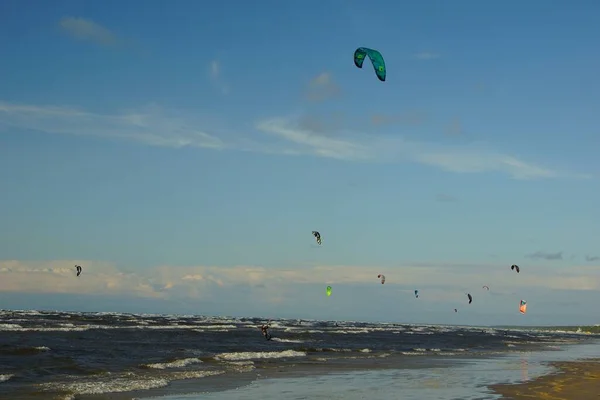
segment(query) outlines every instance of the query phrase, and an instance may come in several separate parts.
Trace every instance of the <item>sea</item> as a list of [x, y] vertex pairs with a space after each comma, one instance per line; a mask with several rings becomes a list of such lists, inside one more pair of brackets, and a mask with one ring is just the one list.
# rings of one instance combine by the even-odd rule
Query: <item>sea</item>
[[[2, 310], [0, 314], [0, 399], [15, 400], [46, 399], [68, 400], [83, 399], [160, 399], [164, 400], [229, 399], [412, 399], [467, 400], [499, 398], [487, 389], [487, 385], [527, 381], [551, 370], [544, 362], [600, 357], [600, 336], [553, 330], [386, 323], [342, 322], [295, 319], [273, 319], [141, 314]], [[271, 326], [272, 340], [264, 340], [259, 327], [267, 322]]]

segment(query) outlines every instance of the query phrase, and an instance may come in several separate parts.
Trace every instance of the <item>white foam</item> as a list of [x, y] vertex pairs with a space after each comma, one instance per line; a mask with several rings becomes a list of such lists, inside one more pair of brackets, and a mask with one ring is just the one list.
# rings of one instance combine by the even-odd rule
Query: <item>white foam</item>
[[54, 391], [69, 392], [71, 397], [79, 395], [87, 395], [126, 392], [140, 390], [146, 390], [164, 387], [168, 385], [171, 380], [196, 379], [220, 374], [224, 371], [184, 371], [182, 372], [174, 372], [167, 375], [156, 377], [141, 377], [131, 373], [124, 374], [121, 376], [105, 378], [101, 380], [88, 381], [80, 379], [82, 377], [73, 377], [67, 382], [52, 382], [37, 385], [46, 391]]
[[244, 360], [242, 361], [228, 361], [227, 364], [229, 365], [246, 366], [250, 365], [254, 365], [254, 362], [250, 360]]
[[226, 366], [235, 371], [241, 373], [245, 372], [249, 372], [255, 370], [254, 362], [249, 360], [245, 360], [247, 361], [229, 361], [225, 362]]
[[287, 339], [275, 337], [274, 337], [270, 340], [274, 341], [288, 343], [303, 343], [305, 342], [301, 340]]
[[201, 325], [200, 328], [205, 329], [236, 329], [237, 327], [236, 325], [226, 324], [223, 324], [219, 325]]
[[10, 379], [15, 375], [12, 374], [0, 374], [0, 383], [3, 382], [8, 381]]
[[[134, 329], [145, 330], [165, 330], [184, 329], [194, 330], [198, 329], [199, 325], [181, 325], [177, 324], [171, 325], [131, 325], [119, 326], [111, 325], [81, 324], [77, 325], [71, 324], [59, 324], [55, 326], [45, 327], [38, 326], [30, 327], [24, 327], [18, 324], [0, 324], [0, 331], [12, 331], [27, 332], [31, 331], [36, 332], [79, 332], [93, 329], [104, 330]], [[228, 329], [215, 330], [214, 328], [210, 331], [228, 331]]]
[[23, 328], [21, 325], [17, 324], [7, 324], [3, 323], [5, 324], [0, 324], [0, 331], [18, 331]]
[[186, 358], [184, 359], [175, 360], [170, 362], [160, 363], [146, 364], [145, 366], [149, 368], [158, 369], [179, 368], [184, 367], [191, 364], [198, 363], [203, 363], [199, 358]]
[[329, 333], [340, 334], [363, 334], [368, 333], [374, 330], [375, 329], [360, 328], [356, 328], [354, 329], [334, 330], [329, 331]]
[[263, 359], [272, 359], [292, 357], [301, 357], [306, 356], [306, 352], [302, 352], [291, 350], [286, 350], [279, 352], [243, 352], [223, 353], [213, 357], [217, 360], [237, 361], [240, 360]]
[[43, 390], [54, 391], [64, 391], [73, 392], [75, 395], [98, 394], [124, 392], [139, 390], [146, 390], [168, 386], [169, 380], [162, 378], [129, 379], [127, 378], [115, 378], [108, 381], [76, 381], [74, 377], [74, 382], [65, 383], [55, 382], [41, 385]]

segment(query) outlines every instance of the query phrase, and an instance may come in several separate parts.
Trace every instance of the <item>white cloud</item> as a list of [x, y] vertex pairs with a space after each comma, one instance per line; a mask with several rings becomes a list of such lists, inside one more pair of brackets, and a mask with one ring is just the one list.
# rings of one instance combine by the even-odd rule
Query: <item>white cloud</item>
[[[377, 275], [383, 272], [386, 276], [386, 285], [431, 286], [458, 290], [477, 289], [486, 284], [494, 291], [501, 287], [512, 289], [536, 287], [550, 289], [573, 290], [600, 290], [600, 266], [572, 266], [563, 270], [531, 265], [517, 275], [505, 265], [459, 264], [419, 264], [396, 266], [319, 265], [296, 268], [269, 268], [257, 266], [161, 266], [149, 269], [142, 273], [123, 272], [110, 263], [84, 260], [65, 260], [32, 262], [9, 260], [0, 262], [0, 289], [6, 291], [25, 291], [32, 290], [44, 292], [102, 293], [107, 288], [123, 291], [138, 290], [139, 294], [159, 297], [164, 296], [164, 289], [184, 286], [226, 288], [234, 288], [241, 285], [260, 286], [311, 284], [371, 284], [378, 281]], [[83, 274], [78, 278], [72, 265], [83, 265]], [[57, 281], [47, 282], [55, 277]]]
[[230, 133], [226, 136], [205, 130], [205, 122], [190, 114], [186, 115], [154, 106], [121, 113], [101, 114], [68, 107], [25, 105], [0, 102], [0, 126], [57, 134], [86, 135], [135, 141], [148, 145], [168, 147], [194, 147], [239, 150], [288, 155], [308, 155], [349, 161], [372, 162], [415, 162], [458, 173], [472, 173], [495, 172], [507, 174], [516, 179], [531, 179], [569, 177], [574, 178], [589, 178], [589, 175], [570, 174], [526, 162], [513, 156], [496, 152], [480, 145], [445, 145], [433, 143], [408, 141], [396, 135], [376, 135], [362, 132], [338, 131], [333, 135], [329, 132], [323, 133], [308, 129], [302, 119], [282, 117], [266, 119], [258, 122], [255, 127], [257, 131]]
[[228, 84], [223, 80], [222, 73], [222, 68], [221, 63], [217, 60], [212, 60], [209, 66], [209, 77], [213, 83], [224, 96], [230, 93], [230, 89]]
[[301, 129], [295, 119], [275, 118], [258, 123], [257, 128], [264, 132], [292, 142], [303, 147], [306, 153], [326, 157], [348, 160], [389, 162], [410, 161], [438, 167], [448, 171], [463, 173], [490, 172], [503, 172], [517, 179], [525, 179], [571, 177], [586, 178], [590, 176], [565, 174], [561, 172], [527, 163], [512, 156], [491, 151], [479, 146], [471, 145], [457, 146], [446, 146], [432, 143], [420, 142], [410, 142], [400, 138], [380, 137], [358, 133], [347, 132], [343, 139], [334, 139]]
[[315, 101], [322, 101], [336, 97], [341, 93], [341, 89], [334, 81], [332, 75], [328, 72], [323, 72], [310, 80], [306, 93], [308, 100]]
[[218, 79], [220, 74], [220, 65], [218, 61], [215, 60], [211, 62], [211, 77], [214, 79]]
[[440, 58], [440, 55], [435, 53], [429, 52], [419, 52], [414, 55], [414, 58], [421, 60], [430, 60]]
[[[421, 287], [421, 292], [430, 291], [427, 302], [461, 297], [464, 291], [477, 291], [484, 285], [488, 285], [491, 293], [499, 294], [538, 288], [557, 290], [592, 291], [600, 290], [600, 266], [573, 266], [560, 272], [543, 267], [529, 266], [517, 276], [504, 265], [425, 264], [388, 267], [376, 266], [316, 266], [300, 268], [267, 268], [256, 266], [236, 266], [230, 267], [192, 266], [188, 267], [164, 266], [148, 269], [141, 273], [125, 273], [109, 263], [81, 260], [71, 260], [36, 262], [13, 261], [0, 261], [0, 291], [9, 292], [60, 293], [85, 294], [125, 294], [146, 298], [169, 299], [192, 299], [215, 300], [219, 298], [235, 296], [238, 300], [253, 293], [266, 301], [270, 299], [276, 300], [284, 293], [288, 296], [303, 296], [298, 285], [373, 285], [378, 283], [377, 274], [385, 273], [387, 287], [399, 285], [403, 291]], [[83, 265], [83, 274], [76, 278], [74, 264]], [[240, 291], [245, 286], [251, 291]], [[263, 291], [265, 286], [269, 288], [268, 292]]]
[[177, 147], [190, 146], [212, 148], [220, 148], [225, 147], [223, 141], [200, 130], [197, 125], [192, 121], [168, 114], [159, 107], [149, 107], [143, 110], [119, 114], [98, 114], [66, 107], [18, 105], [0, 102], [0, 122], [12, 127], [56, 134], [86, 135], [131, 140], [154, 146]]
[[95, 42], [102, 45], [113, 45], [117, 43], [118, 39], [116, 35], [108, 29], [88, 19], [71, 17], [65, 17], [60, 20], [59, 24], [62, 29], [69, 34], [74, 37], [81, 40], [87, 40]]
[[285, 119], [277, 118], [264, 121], [258, 124], [257, 128], [261, 131], [268, 133], [307, 148], [307, 153], [311, 153], [319, 156], [332, 158], [353, 160], [368, 159], [369, 148], [360, 144], [351, 141], [326, 137], [327, 136], [318, 135], [306, 130], [295, 128], [289, 125]]
[[[90, 294], [104, 293], [108, 295], [113, 294], [126, 294], [144, 298], [164, 298], [165, 294], [153, 288], [148, 279], [131, 273], [126, 273], [117, 269], [112, 264], [94, 261], [70, 260], [38, 262], [24, 262], [11, 260], [9, 261], [0, 261], [0, 291], [9, 292]], [[74, 265], [83, 265], [83, 271], [81, 276], [77, 278]]]
[[[600, 299], [600, 266], [592, 267], [572, 266], [563, 270], [527, 266], [517, 275], [505, 265], [467, 265], [417, 264], [401, 266], [310, 266], [294, 268], [266, 268], [258, 266], [191, 266], [187, 267], [165, 266], [143, 269], [136, 273], [127, 273], [110, 264], [83, 260], [40, 262], [0, 261], [0, 291], [8, 304], [18, 298], [18, 308], [39, 308], [49, 304], [56, 304], [70, 295], [81, 301], [81, 296], [93, 296], [93, 309], [129, 312], [150, 312], [167, 312], [251, 316], [356, 320], [360, 319], [432, 323], [456, 323], [456, 319], [448, 320], [448, 313], [454, 308], [460, 308], [461, 323], [480, 324], [514, 324], [519, 322], [506, 316], [514, 315], [518, 318], [517, 304], [520, 298], [527, 300], [531, 308], [529, 318], [538, 318], [537, 323], [555, 323], [574, 318], [590, 321], [594, 306]], [[75, 276], [73, 264], [81, 264], [85, 270], [79, 278]], [[334, 295], [328, 299], [324, 295], [326, 285], [333, 286]], [[92, 302], [75, 303], [76, 309], [89, 308]], [[386, 285], [381, 285], [377, 276], [380, 272], [386, 275]], [[474, 302], [467, 307], [466, 292], [473, 294]], [[114, 300], [128, 298], [115, 310]], [[420, 291], [419, 300], [414, 300], [413, 289]], [[399, 315], [390, 304], [398, 305], [402, 311]], [[487, 284], [491, 290], [481, 289]], [[572, 306], [564, 305], [567, 300]]]

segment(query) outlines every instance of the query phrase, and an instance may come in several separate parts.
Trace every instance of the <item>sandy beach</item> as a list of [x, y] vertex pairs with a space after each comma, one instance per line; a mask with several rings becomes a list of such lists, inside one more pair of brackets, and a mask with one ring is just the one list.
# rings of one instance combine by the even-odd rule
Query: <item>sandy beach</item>
[[549, 375], [539, 377], [535, 379], [521, 384], [499, 385], [494, 385], [489, 387], [496, 393], [502, 395], [504, 399], [512, 399], [516, 400], [527, 399], [570, 400], [596, 400], [600, 399], [600, 359], [591, 360], [551, 363], [550, 365], [559, 370]]

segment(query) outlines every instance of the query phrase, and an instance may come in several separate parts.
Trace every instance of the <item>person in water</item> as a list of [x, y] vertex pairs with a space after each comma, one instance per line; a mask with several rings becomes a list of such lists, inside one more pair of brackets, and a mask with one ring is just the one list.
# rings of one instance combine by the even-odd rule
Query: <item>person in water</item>
[[270, 334], [268, 330], [270, 329], [269, 325], [262, 325], [261, 329], [262, 333], [264, 336], [266, 340], [271, 340], [272, 335]]

